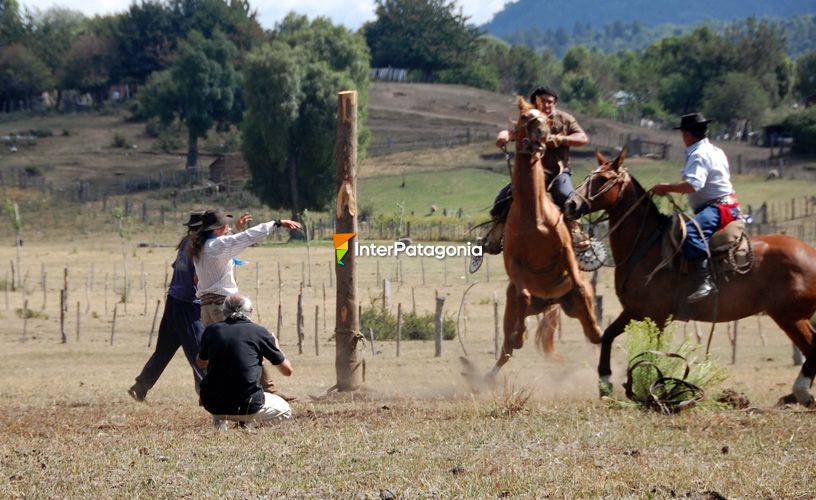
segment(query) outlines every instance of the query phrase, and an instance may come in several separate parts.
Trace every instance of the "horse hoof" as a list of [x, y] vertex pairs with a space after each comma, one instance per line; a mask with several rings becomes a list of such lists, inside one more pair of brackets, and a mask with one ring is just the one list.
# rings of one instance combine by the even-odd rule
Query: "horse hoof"
[[598, 384], [599, 390], [600, 398], [611, 397], [613, 392], [613, 384], [609, 380], [601, 379]]
[[777, 408], [782, 408], [794, 405], [799, 402], [794, 394], [790, 394], [780, 397], [775, 406]]

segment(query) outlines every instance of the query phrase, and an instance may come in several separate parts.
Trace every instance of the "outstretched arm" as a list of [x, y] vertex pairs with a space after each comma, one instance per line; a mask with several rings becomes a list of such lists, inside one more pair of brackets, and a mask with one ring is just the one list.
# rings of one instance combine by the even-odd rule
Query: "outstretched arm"
[[694, 192], [695, 190], [688, 182], [684, 181], [677, 183], [658, 183], [649, 190], [655, 194], [661, 196], [671, 193], [685, 194]]

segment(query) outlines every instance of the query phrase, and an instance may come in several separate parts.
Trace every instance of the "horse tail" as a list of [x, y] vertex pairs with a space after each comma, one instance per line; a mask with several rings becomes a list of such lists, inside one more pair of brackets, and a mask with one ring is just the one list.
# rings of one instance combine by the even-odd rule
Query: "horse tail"
[[546, 356], [554, 353], [554, 344], [555, 334], [558, 327], [560, 311], [558, 304], [552, 304], [545, 309], [536, 330], [535, 342], [538, 347]]

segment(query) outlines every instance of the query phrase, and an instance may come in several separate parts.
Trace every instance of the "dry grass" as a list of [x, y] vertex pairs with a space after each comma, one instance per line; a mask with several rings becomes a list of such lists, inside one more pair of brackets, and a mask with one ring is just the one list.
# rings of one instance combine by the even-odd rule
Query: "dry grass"
[[[125, 392], [151, 352], [146, 345], [156, 299], [162, 293], [165, 264], [174, 255], [171, 248], [133, 249], [128, 251], [133, 292], [127, 315], [120, 306], [115, 344], [110, 345], [113, 267], [121, 260], [120, 242], [114, 236], [73, 236], [60, 241], [27, 241], [23, 262], [29, 273], [29, 301], [51, 319], [28, 319], [29, 341], [20, 343], [22, 320], [0, 306], [4, 319], [0, 346], [0, 497], [218, 497], [376, 497], [387, 490], [400, 497], [589, 497], [606, 496], [665, 497], [715, 491], [729, 497], [797, 497], [812, 494], [813, 473], [809, 464], [816, 440], [808, 425], [814, 413], [800, 410], [773, 411], [775, 399], [788, 392], [797, 370], [790, 364], [790, 345], [767, 318], [761, 320], [768, 346], [762, 348], [755, 319], [741, 322], [738, 360], [726, 385], [746, 393], [757, 411], [697, 409], [670, 417], [614, 407], [597, 399], [595, 369], [598, 351], [584, 341], [576, 321], [565, 318], [563, 336], [555, 343], [562, 360], [543, 359], [531, 345], [518, 352], [504, 370], [495, 390], [473, 395], [462, 377], [457, 341], [445, 342], [443, 358], [433, 358], [432, 342], [403, 342], [401, 358], [395, 358], [393, 342], [377, 342], [377, 357], [366, 344], [367, 391], [358, 395], [312, 401], [335, 381], [332, 343], [320, 317], [320, 357], [313, 353], [314, 317], [307, 315], [305, 353], [299, 356], [294, 339], [294, 294], [301, 279], [303, 248], [288, 245], [248, 249], [249, 267], [239, 271], [239, 282], [252, 286], [255, 262], [261, 265], [260, 313], [263, 324], [274, 325], [278, 296], [276, 263], [282, 263], [284, 319], [282, 346], [295, 363], [296, 375], [280, 382], [282, 389], [299, 397], [292, 422], [248, 432], [235, 429], [214, 435], [207, 414], [196, 404], [189, 367], [179, 353], [143, 404], [132, 401]], [[493, 363], [492, 293], [505, 287], [499, 260], [493, 260], [490, 283], [481, 269], [478, 284], [470, 293], [465, 341], [474, 364], [485, 370]], [[418, 311], [432, 310], [434, 289], [447, 298], [446, 310], [456, 310], [462, 289], [462, 263], [450, 262], [446, 287], [440, 262], [426, 260], [427, 284], [421, 287], [417, 261], [403, 260], [405, 283], [394, 287], [394, 301], [411, 308], [411, 288], [415, 288]], [[312, 248], [312, 288], [305, 287], [306, 312], [322, 306], [322, 285], [328, 283], [331, 248]], [[69, 344], [59, 345], [57, 293], [65, 264], [71, 268]], [[374, 259], [359, 259], [361, 301], [379, 294]], [[599, 290], [606, 298], [605, 313], [614, 315], [620, 308], [611, 297], [610, 274], [603, 272]], [[96, 266], [91, 310], [85, 314], [85, 281], [92, 261]], [[624, 376], [622, 341], [613, 354], [617, 391]], [[723, 331], [714, 340], [715, 353], [727, 361], [731, 351]], [[48, 302], [41, 308], [42, 293], [37, 285], [41, 263], [48, 274]], [[137, 274], [143, 261], [148, 283], [148, 314]], [[75, 301], [81, 301], [82, 339], [75, 341]], [[394, 273], [394, 260], [381, 259], [381, 278]], [[109, 273], [109, 311], [104, 310], [104, 273]], [[328, 288], [328, 331], [333, 327], [332, 288]], [[13, 246], [0, 247], [0, 262], [10, 262]], [[10, 293], [10, 308], [21, 307], [22, 293]], [[170, 245], [176, 235], [151, 236]]]

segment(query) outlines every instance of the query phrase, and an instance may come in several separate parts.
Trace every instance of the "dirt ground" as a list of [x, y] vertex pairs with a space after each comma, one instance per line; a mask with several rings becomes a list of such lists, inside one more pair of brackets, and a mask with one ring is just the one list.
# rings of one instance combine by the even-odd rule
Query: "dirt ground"
[[[131, 295], [126, 309], [122, 302], [122, 242], [113, 236], [65, 236], [57, 245], [49, 241], [26, 243], [22, 257], [26, 292], [10, 292], [0, 307], [0, 496], [161, 497], [177, 496], [326, 497], [514, 497], [681, 496], [717, 492], [726, 496], [799, 496], [811, 493], [812, 471], [801, 469], [816, 446], [806, 426], [813, 414], [802, 409], [773, 410], [774, 401], [788, 391], [796, 375], [789, 342], [767, 318], [740, 321], [736, 365], [730, 365], [731, 349], [722, 326], [717, 329], [713, 350], [731, 375], [724, 386], [746, 393], [753, 410], [697, 409], [671, 418], [625, 409], [597, 400], [595, 367], [599, 350], [584, 340], [576, 320], [564, 318], [556, 356], [544, 358], [531, 341], [507, 364], [496, 386], [474, 394], [462, 376], [459, 341], [444, 341], [442, 358], [433, 358], [433, 342], [403, 342], [397, 358], [394, 342], [367, 341], [362, 350], [366, 368], [366, 390], [344, 398], [312, 399], [334, 384], [333, 307], [332, 248], [277, 245], [248, 249], [243, 256], [250, 264], [238, 271], [239, 284], [256, 302], [259, 322], [274, 329], [278, 302], [283, 308], [282, 348], [293, 360], [295, 375], [279, 381], [281, 389], [297, 397], [294, 421], [249, 433], [231, 429], [221, 437], [212, 434], [209, 416], [196, 403], [189, 366], [180, 351], [142, 405], [131, 400], [125, 392], [153, 350], [147, 346], [157, 300], [163, 298], [165, 274], [173, 255], [173, 235], [159, 234], [153, 240], [169, 246], [126, 249]], [[378, 304], [382, 278], [393, 282], [393, 303], [424, 312], [433, 309], [435, 291], [446, 298], [445, 312], [455, 317], [466, 284], [479, 280], [468, 296], [461, 337], [470, 360], [485, 372], [494, 361], [493, 295], [502, 299], [506, 279], [499, 259], [491, 256], [476, 276], [464, 277], [464, 259], [424, 260], [425, 284], [419, 259], [401, 259], [402, 283], [395, 278], [400, 264], [394, 258], [358, 258], [361, 304]], [[66, 266], [70, 270], [66, 344], [60, 343], [58, 295]], [[302, 281], [306, 315], [303, 354], [298, 352], [294, 315]], [[610, 272], [603, 270], [598, 292], [604, 296], [604, 324], [619, 310], [610, 290]], [[625, 342], [619, 341], [613, 355], [617, 395], [621, 396]], [[24, 322], [16, 313], [26, 299], [37, 317]], [[15, 259], [13, 246], [0, 247], [0, 263]], [[43, 270], [46, 277], [45, 298], [40, 284]], [[685, 327], [676, 325], [675, 336], [681, 336]], [[315, 305], [320, 311], [315, 332]]]

